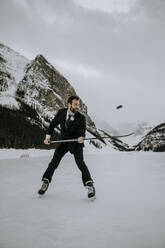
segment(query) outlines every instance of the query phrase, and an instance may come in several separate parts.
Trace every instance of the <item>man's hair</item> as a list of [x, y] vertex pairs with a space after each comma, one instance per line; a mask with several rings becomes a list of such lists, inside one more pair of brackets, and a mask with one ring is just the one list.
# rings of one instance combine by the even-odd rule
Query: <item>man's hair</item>
[[68, 100], [68, 103], [72, 104], [72, 100], [77, 99], [75, 100], [80, 100], [78, 96], [70, 96]]

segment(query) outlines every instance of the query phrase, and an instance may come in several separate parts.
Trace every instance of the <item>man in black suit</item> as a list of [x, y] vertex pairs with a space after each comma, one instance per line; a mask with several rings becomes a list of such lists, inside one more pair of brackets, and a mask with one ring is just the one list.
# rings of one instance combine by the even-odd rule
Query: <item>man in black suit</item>
[[88, 190], [88, 197], [91, 199], [95, 199], [95, 189], [93, 183], [94, 183], [89, 171], [84, 161], [83, 157], [83, 153], [84, 141], [86, 129], [86, 121], [85, 116], [78, 111], [80, 102], [78, 96], [71, 96], [68, 100], [68, 108], [63, 108], [59, 110], [54, 118], [50, 124], [46, 137], [44, 141], [45, 144], [50, 144], [50, 138], [53, 133], [55, 127], [57, 127], [60, 123], [61, 133], [61, 137], [63, 140], [70, 139], [77, 139], [77, 141], [71, 142], [62, 142], [55, 150], [53, 157], [46, 170], [42, 177], [43, 185], [42, 183], [41, 189], [37, 192], [41, 195], [45, 193], [48, 188], [49, 184], [51, 181], [55, 170], [58, 166], [62, 158], [68, 151], [74, 155], [75, 161], [82, 174], [82, 180], [83, 184]]

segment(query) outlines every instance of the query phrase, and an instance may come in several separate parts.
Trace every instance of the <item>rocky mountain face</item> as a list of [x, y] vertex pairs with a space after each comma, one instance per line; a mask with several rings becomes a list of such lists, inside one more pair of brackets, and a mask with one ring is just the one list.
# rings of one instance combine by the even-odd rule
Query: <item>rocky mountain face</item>
[[161, 123], [155, 127], [149, 132], [145, 135], [143, 139], [135, 146], [135, 150], [151, 151], [160, 152], [165, 151], [165, 123]]
[[[34, 106], [41, 118], [43, 123], [47, 126], [47, 120], [53, 118], [59, 108], [63, 108], [67, 106], [67, 101], [70, 95], [77, 95], [74, 89], [68, 81], [41, 55], [37, 55], [35, 59], [26, 65], [25, 69], [25, 73], [23, 79], [19, 83], [17, 87], [16, 94], [17, 99], [31, 106]], [[87, 131], [91, 134], [100, 136], [100, 135], [94, 123], [91, 119], [87, 112], [87, 106], [83, 102], [80, 97], [80, 112], [86, 116], [87, 126]]]
[[24, 69], [29, 60], [24, 57], [10, 48], [0, 43], [0, 104], [1, 106], [5, 106], [8, 108], [15, 109], [19, 109], [19, 104], [16, 100], [15, 98], [15, 94], [18, 82], [21, 80], [24, 74]]

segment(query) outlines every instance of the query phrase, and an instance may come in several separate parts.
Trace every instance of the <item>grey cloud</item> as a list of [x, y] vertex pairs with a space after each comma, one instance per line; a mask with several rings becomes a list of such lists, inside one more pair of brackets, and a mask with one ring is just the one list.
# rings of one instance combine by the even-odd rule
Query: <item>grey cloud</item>
[[[165, 40], [164, 21], [164, 11], [165, 5], [164, 1], [158, 0], [137, 0], [131, 11], [127, 14], [119, 14], [113, 15], [99, 11], [94, 11], [81, 7], [74, 2], [62, 0], [58, 1], [50, 0], [46, 1], [40, 0], [27, 0], [24, 5], [17, 0], [2, 0], [0, 3], [0, 19], [1, 41], [19, 51], [23, 51], [31, 60], [37, 54], [41, 53], [56, 66], [56, 61], [71, 61], [71, 65], [77, 63], [101, 72], [102, 78], [93, 78], [85, 79], [72, 71], [68, 71], [64, 69], [61, 72], [70, 79], [70, 81], [80, 94], [84, 95], [92, 111], [98, 109], [102, 116], [106, 115], [104, 109], [108, 110], [107, 98], [109, 105], [118, 104], [119, 99], [129, 106], [129, 104], [135, 104], [140, 119], [141, 113], [139, 113], [135, 98], [141, 99], [141, 105], [146, 104], [145, 98], [152, 99], [154, 95], [157, 100], [153, 100], [158, 107], [162, 103], [159, 99], [164, 89], [164, 75], [165, 53], [164, 44]], [[89, 93], [89, 87], [91, 91], [94, 87], [95, 84], [95, 91], [99, 92], [102, 98], [102, 103], [98, 103], [95, 94], [91, 100]], [[137, 118], [130, 108], [130, 118]], [[144, 113], [145, 118], [148, 109]]]

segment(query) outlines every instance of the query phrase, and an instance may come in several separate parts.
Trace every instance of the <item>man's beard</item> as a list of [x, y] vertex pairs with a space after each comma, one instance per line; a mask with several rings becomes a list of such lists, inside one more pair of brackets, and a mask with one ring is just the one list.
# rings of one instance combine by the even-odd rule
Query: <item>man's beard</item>
[[75, 108], [70, 107], [70, 109], [73, 113], [77, 113], [78, 111], [78, 109], [73, 109]]

